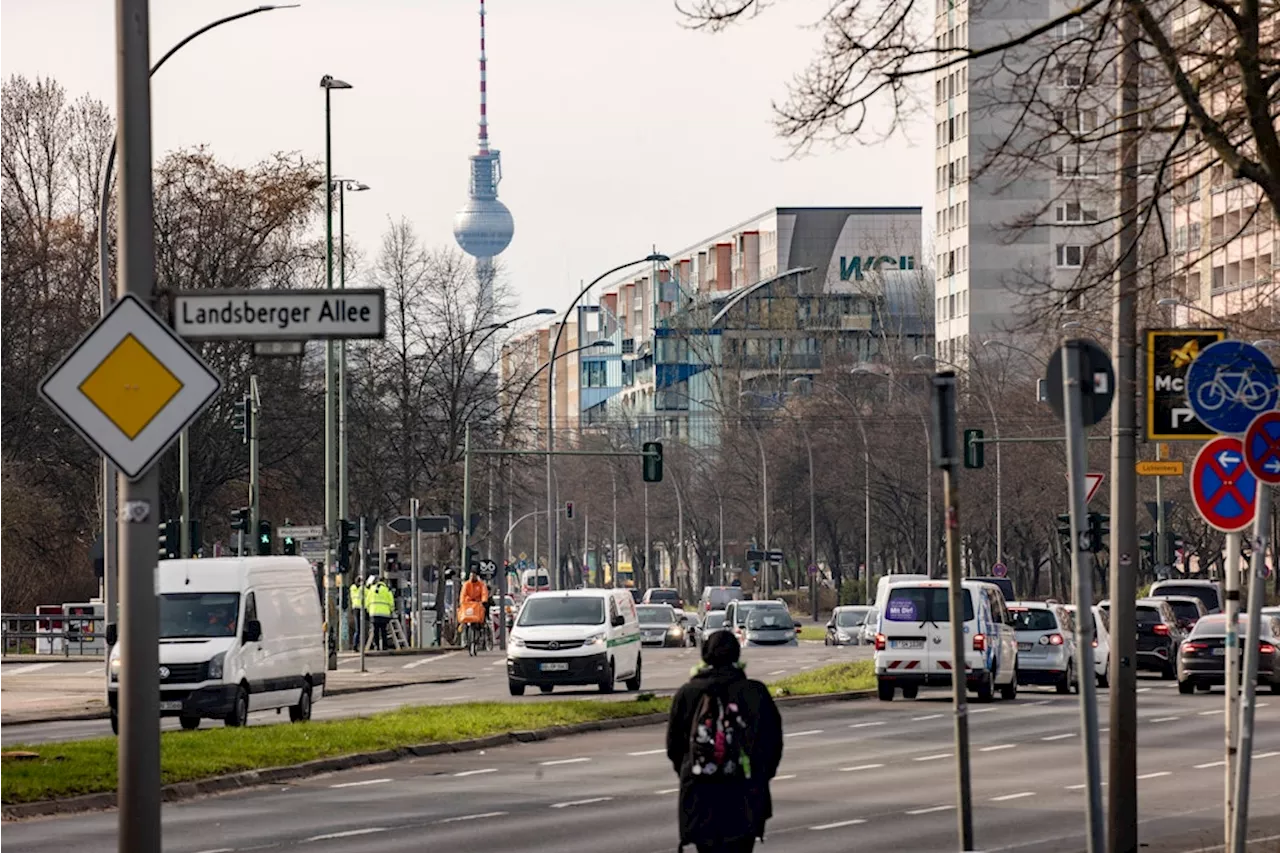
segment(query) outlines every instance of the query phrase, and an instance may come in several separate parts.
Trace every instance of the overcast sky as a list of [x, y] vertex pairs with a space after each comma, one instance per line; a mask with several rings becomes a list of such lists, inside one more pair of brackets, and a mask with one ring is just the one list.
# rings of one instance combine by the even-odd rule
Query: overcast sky
[[[910, 139], [874, 148], [822, 149], [803, 159], [788, 159], [788, 147], [773, 134], [771, 106], [814, 49], [820, 34], [810, 26], [826, 3], [821, 0], [790, 0], [720, 35], [688, 31], [668, 0], [488, 0], [489, 132], [505, 168], [499, 195], [515, 216], [515, 238], [502, 260], [523, 308], [564, 307], [579, 282], [657, 247], [671, 252], [775, 205], [919, 205], [932, 223], [934, 155], [931, 119], [915, 122]], [[469, 156], [477, 151], [478, 1], [469, 0], [302, 0], [302, 7], [268, 12], [226, 25], [190, 43], [157, 74], [152, 88], [156, 153], [205, 143], [222, 160], [246, 166], [276, 150], [323, 156], [323, 96], [317, 81], [328, 72], [355, 85], [334, 95], [334, 173], [365, 181], [373, 190], [347, 199], [347, 232], [373, 258], [389, 218], [408, 217], [426, 244], [453, 246], [452, 217], [467, 197]], [[5, 0], [0, 6], [0, 72], [57, 78], [73, 98], [87, 92], [114, 107], [114, 3], [104, 0]], [[153, 59], [191, 31], [221, 16], [253, 7], [254, 0], [151, 0]]]

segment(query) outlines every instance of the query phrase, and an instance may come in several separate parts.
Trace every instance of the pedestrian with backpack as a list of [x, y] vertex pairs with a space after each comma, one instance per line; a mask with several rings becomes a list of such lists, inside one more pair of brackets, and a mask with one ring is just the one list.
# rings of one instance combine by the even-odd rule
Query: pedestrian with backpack
[[765, 824], [773, 815], [768, 782], [775, 776], [782, 754], [782, 725], [778, 710], [764, 683], [746, 678], [737, 639], [728, 632], [714, 632], [702, 647], [702, 662], [673, 698], [667, 734], [667, 754], [680, 780], [679, 811], [680, 850], [692, 843], [700, 853], [750, 853], [757, 838], [764, 838]]

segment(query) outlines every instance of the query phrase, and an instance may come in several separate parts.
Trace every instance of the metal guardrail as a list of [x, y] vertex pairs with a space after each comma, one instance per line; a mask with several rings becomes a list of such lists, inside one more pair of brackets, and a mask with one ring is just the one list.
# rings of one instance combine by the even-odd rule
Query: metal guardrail
[[69, 616], [60, 614], [6, 614], [0, 614], [0, 654], [36, 654], [69, 657], [73, 655], [106, 655], [106, 618], [86, 615]]

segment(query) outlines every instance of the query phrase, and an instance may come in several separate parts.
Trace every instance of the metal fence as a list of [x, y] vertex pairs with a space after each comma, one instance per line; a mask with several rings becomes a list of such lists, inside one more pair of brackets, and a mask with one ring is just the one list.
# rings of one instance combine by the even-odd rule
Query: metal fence
[[105, 618], [85, 615], [39, 614], [6, 614], [0, 614], [0, 654], [33, 654], [68, 657], [72, 655], [106, 655]]

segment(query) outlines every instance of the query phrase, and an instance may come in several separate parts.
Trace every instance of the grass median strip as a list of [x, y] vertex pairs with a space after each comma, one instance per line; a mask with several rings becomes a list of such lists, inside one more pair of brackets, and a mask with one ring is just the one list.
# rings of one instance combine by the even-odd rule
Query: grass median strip
[[[398, 748], [417, 744], [445, 742], [580, 723], [603, 721], [668, 711], [669, 698], [644, 696], [634, 701], [604, 702], [577, 700], [542, 703], [499, 702], [407, 707], [366, 717], [291, 725], [253, 725], [243, 728], [228, 728], [215, 723], [195, 732], [170, 731], [161, 734], [162, 781], [166, 784], [186, 782], [237, 772], [292, 765], [319, 759]], [[114, 791], [117, 783], [117, 739], [103, 738], [12, 747], [0, 761], [0, 801], [7, 805]], [[875, 684], [872, 663], [861, 661], [823, 667], [771, 682], [771, 688], [777, 696], [815, 695], [868, 688]]]

